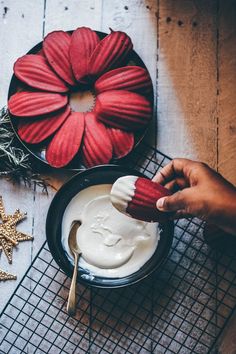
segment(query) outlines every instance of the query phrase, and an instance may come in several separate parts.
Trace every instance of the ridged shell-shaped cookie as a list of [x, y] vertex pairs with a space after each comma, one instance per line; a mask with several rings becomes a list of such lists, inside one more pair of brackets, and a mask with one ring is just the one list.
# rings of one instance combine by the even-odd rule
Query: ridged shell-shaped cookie
[[57, 131], [64, 122], [70, 113], [70, 109], [69, 105], [63, 109], [56, 113], [52, 113], [40, 119], [38, 118], [20, 118], [18, 126], [18, 134], [21, 139], [26, 142], [32, 144], [37, 144], [43, 141], [49, 137]]
[[15, 116], [22, 117], [32, 117], [39, 116], [53, 112], [58, 110], [62, 108], [66, 105], [68, 101], [68, 97], [64, 95], [54, 93], [42, 92], [38, 92], [22, 91], [15, 94], [11, 96], [8, 102], [8, 107], [11, 114]]
[[85, 117], [85, 129], [82, 150], [82, 161], [86, 167], [91, 167], [96, 165], [109, 163], [112, 158], [112, 144], [108, 135], [107, 130], [103, 123], [99, 122], [94, 114], [95, 113], [87, 113]]
[[138, 178], [135, 185], [135, 194], [131, 201], [128, 204], [127, 210], [126, 210], [128, 214], [137, 219], [143, 220], [148, 222], [153, 221], [161, 222], [167, 219], [167, 214], [159, 211], [156, 207], [156, 203], [158, 199], [165, 196], [169, 196], [171, 194], [170, 191], [161, 185], [150, 180], [146, 178]]
[[128, 91], [120, 90], [114, 90], [105, 92], [98, 95], [96, 100], [95, 111], [98, 117], [98, 119], [112, 127], [121, 129], [129, 131], [135, 131], [141, 129], [147, 125], [150, 120], [152, 116], [152, 108], [150, 102], [143, 96], [139, 94]]
[[14, 72], [17, 78], [31, 87], [46, 91], [62, 93], [67, 92], [68, 88], [66, 84], [58, 76], [51, 68], [48, 64], [46, 59], [42, 55], [38, 55], [28, 54], [30, 55], [25, 55], [18, 59], [17, 60], [14, 65]]
[[46, 150], [46, 159], [51, 166], [58, 168], [65, 166], [72, 160], [78, 151], [81, 145], [82, 139], [84, 132], [84, 113], [80, 112], [72, 112], [67, 118], [65, 122], [58, 131], [53, 138], [49, 144]]
[[112, 70], [108, 72], [103, 75], [96, 81], [95, 86], [95, 90], [97, 94], [107, 91], [114, 90], [124, 90], [146, 94], [150, 93], [152, 89], [152, 83], [148, 71], [144, 68], [137, 66], [127, 66]]
[[126, 33], [118, 31], [113, 31], [103, 39], [99, 43], [96, 47], [90, 59], [89, 66], [89, 74], [93, 77], [97, 77], [101, 75], [107, 71], [122, 65], [130, 52], [131, 52], [133, 46], [132, 42], [130, 38]]
[[127, 132], [120, 129], [114, 128], [107, 128], [108, 135], [110, 136], [110, 139], [112, 143], [113, 149], [113, 157], [117, 158], [121, 158], [127, 155], [132, 149], [134, 145], [134, 134], [131, 132]]
[[86, 27], [82, 27], [75, 30], [72, 35], [70, 49], [69, 54], [70, 56], [70, 60], [72, 67], [74, 75], [77, 81], [85, 82], [88, 75], [89, 65], [89, 60], [96, 47], [100, 40], [96, 32]]
[[[118, 179], [113, 185], [111, 191], [111, 199], [112, 203], [119, 211], [132, 217], [141, 220], [149, 222], [160, 222], [165, 221], [168, 217], [168, 213], [160, 212], [156, 207], [156, 201], [162, 197], [171, 195], [170, 191], [161, 185], [150, 180], [146, 178], [131, 176], [126, 176]], [[125, 186], [129, 186], [129, 188], [124, 188]], [[125, 193], [124, 191], [128, 191]]]
[[43, 51], [49, 63], [56, 73], [67, 83], [72, 86], [76, 84], [71, 65], [69, 57], [69, 53], [71, 41], [71, 35], [63, 31], [55, 31], [48, 34], [45, 38], [43, 42]]

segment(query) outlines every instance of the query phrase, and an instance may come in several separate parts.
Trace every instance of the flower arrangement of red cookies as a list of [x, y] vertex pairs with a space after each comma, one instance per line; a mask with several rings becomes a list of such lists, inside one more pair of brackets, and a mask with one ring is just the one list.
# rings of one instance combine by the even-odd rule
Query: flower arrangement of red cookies
[[[135, 136], [147, 126], [152, 116], [152, 103], [149, 98], [152, 87], [151, 79], [146, 69], [135, 65], [129, 65], [129, 57], [133, 48], [132, 41], [126, 33], [118, 31], [112, 31], [101, 40], [96, 32], [86, 27], [82, 27], [75, 30], [72, 34], [62, 31], [55, 31], [47, 35], [43, 42], [42, 49], [36, 54], [27, 54], [17, 60], [14, 65], [14, 74], [22, 84], [23, 88], [11, 96], [8, 103], [9, 112], [17, 119], [17, 131], [20, 138], [28, 144], [44, 144], [46, 148], [46, 160], [52, 166], [58, 168], [66, 166], [76, 157], [87, 167], [108, 163], [114, 158], [121, 158], [125, 156], [133, 149], [135, 142]], [[95, 96], [95, 103], [90, 112], [75, 111], [71, 108], [69, 100], [71, 92], [83, 89], [88, 86]]]

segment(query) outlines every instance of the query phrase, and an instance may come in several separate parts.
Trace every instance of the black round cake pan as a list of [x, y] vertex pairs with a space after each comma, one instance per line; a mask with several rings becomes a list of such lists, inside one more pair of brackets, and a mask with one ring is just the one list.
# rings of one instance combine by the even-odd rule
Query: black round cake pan
[[[17, 138], [26, 150], [43, 166], [52, 168], [47, 161], [45, 156], [46, 146], [50, 140], [50, 137], [44, 141], [38, 144], [31, 144], [24, 142], [21, 138], [18, 133], [18, 119], [9, 113], [12, 127], [14, 132]], [[15, 74], [13, 74], [10, 83], [8, 91], [8, 99], [17, 92], [23, 89], [30, 89], [26, 85], [17, 78]], [[148, 71], [146, 66], [138, 54], [133, 50], [132, 50], [127, 60], [126, 65], [136, 65], [146, 69]], [[84, 170], [85, 167], [82, 165], [77, 155], [69, 164], [65, 166], [60, 168], [61, 169], [76, 171]], [[149, 124], [143, 129], [136, 133], [135, 139], [135, 143], [133, 149], [128, 153], [130, 154], [140, 143], [143, 139], [147, 132], [150, 124]], [[42, 50], [43, 42], [41, 41], [28, 51], [26, 54], [36, 54]], [[154, 95], [152, 86], [152, 90], [148, 96], [153, 108], [153, 99]], [[96, 32], [102, 40], [107, 34], [103, 32], [97, 31]], [[118, 163], [122, 158], [118, 159], [113, 159], [110, 163]], [[70, 35], [74, 31], [67, 31]]]

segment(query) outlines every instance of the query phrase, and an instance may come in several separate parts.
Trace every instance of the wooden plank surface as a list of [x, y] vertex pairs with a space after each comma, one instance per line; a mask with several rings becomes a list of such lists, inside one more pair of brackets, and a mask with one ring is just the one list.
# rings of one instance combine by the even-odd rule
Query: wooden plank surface
[[42, 39], [44, 10], [44, 0], [38, 0], [33, 2], [29, 0], [20, 1], [8, 0], [0, 1], [0, 41], [1, 45], [0, 52], [0, 66], [1, 70], [0, 79], [0, 106], [6, 105], [7, 99], [8, 88], [11, 76], [13, 72], [13, 64], [18, 57], [23, 55]]
[[[28, 0], [21, 2], [5, 0], [0, 2], [0, 39], [1, 43], [0, 58], [1, 75], [0, 78], [0, 106], [6, 105], [7, 99], [7, 94], [14, 61], [20, 56], [24, 54], [33, 46], [42, 39], [43, 27], [44, 5], [44, 1], [42, 0], [35, 2]], [[21, 223], [17, 228], [22, 231], [29, 234], [34, 235], [33, 225], [34, 221], [34, 217], [37, 213], [37, 202], [34, 198], [34, 191], [24, 186], [13, 185], [11, 182], [1, 179], [0, 182], [0, 193], [4, 199], [6, 210], [9, 213], [13, 213], [17, 207], [22, 211], [27, 212], [27, 219]], [[46, 235], [42, 235], [41, 241], [23, 242], [13, 251], [13, 264], [9, 265], [4, 254], [1, 254], [0, 263], [0, 268], [17, 275], [17, 281], [13, 281], [1, 282], [1, 294], [3, 294], [0, 298], [0, 310], [3, 308], [18, 283], [21, 279], [32, 260], [32, 249], [38, 249]], [[41, 219], [41, 225], [39, 230], [41, 231], [43, 227], [44, 219]]]
[[[132, 38], [135, 49], [147, 65], [152, 78], [156, 95], [157, 110], [154, 112], [158, 123], [157, 148], [173, 157], [184, 156], [205, 161], [236, 183], [236, 168], [234, 154], [236, 150], [236, 134], [234, 109], [235, 101], [234, 83], [236, 78], [235, 39], [235, 21], [236, 15], [234, 1], [221, 1], [218, 9], [216, 0], [207, 1], [179, 0], [174, 1], [168, 0], [132, 0], [128, 1], [108, 0], [51, 0], [25, 1], [5, 0], [0, 2], [0, 38], [1, 42], [0, 61], [1, 72], [0, 79], [0, 105], [6, 105], [7, 92], [13, 64], [17, 57], [24, 54], [35, 44], [41, 40], [43, 35], [55, 29], [71, 29], [85, 25], [108, 33], [109, 28], [126, 31]], [[37, 190], [14, 186], [9, 182], [1, 180], [0, 185], [8, 211], [20, 207], [28, 212], [28, 219], [21, 226], [25, 232], [34, 232], [35, 238], [32, 249], [27, 242], [20, 247], [15, 259], [13, 266], [8, 266], [1, 256], [0, 266], [11, 272], [17, 271], [19, 280], [45, 238], [45, 217], [54, 191], [47, 197]], [[1, 290], [4, 294], [0, 301], [0, 311], [18, 282], [1, 283]], [[50, 182], [58, 188], [66, 178], [55, 173]], [[22, 251], [25, 256], [22, 260]]]
[[[26, 52], [49, 32], [58, 29], [70, 30], [80, 26], [86, 26], [109, 33], [109, 29], [126, 31], [132, 39], [135, 49], [147, 66], [153, 81], [155, 96], [155, 104], [154, 117], [157, 122], [157, 147], [165, 153], [173, 157], [178, 156], [189, 157], [207, 162], [236, 184], [236, 165], [235, 161], [236, 145], [236, 131], [234, 107], [236, 100], [234, 86], [236, 75], [235, 43], [236, 39], [235, 27], [236, 9], [234, 1], [213, 0], [209, 1], [179, 0], [129, 0], [45, 0], [29, 1], [3, 0], [0, 4], [0, 38], [1, 42], [0, 61], [1, 72], [0, 79], [0, 105], [6, 105], [8, 87], [14, 61]], [[1, 284], [0, 312], [45, 239], [45, 223], [47, 211], [55, 190], [49, 188], [49, 196], [45, 195], [37, 188], [28, 189], [14, 185], [10, 182], [2, 179], [0, 185], [7, 212], [13, 212], [17, 207], [28, 212], [28, 216], [18, 229], [35, 236], [33, 243], [27, 242], [20, 244], [18, 250], [14, 252], [12, 266], [8, 264], [3, 254], [0, 259], [0, 267], [18, 275], [18, 280]], [[50, 176], [50, 183], [57, 189], [68, 178], [68, 174], [54, 172]], [[152, 142], [154, 145], [155, 124], [152, 128]], [[93, 324], [94, 333], [99, 325]]]
[[217, 167], [217, 126], [216, 122], [217, 116], [216, 110], [217, 106], [217, 66], [216, 53], [217, 45], [216, 1], [206, 1], [160, 0], [159, 15], [159, 59], [157, 64], [158, 70], [158, 126], [157, 145], [159, 149], [172, 157], [186, 157], [205, 161], [215, 168]]
[[51, 31], [59, 29], [68, 30], [72, 30], [78, 27], [85, 26], [90, 27], [95, 30], [100, 30], [101, 16], [102, 4], [103, 2], [99, 0], [91, 0], [69, 1], [54, 0], [46, 2], [45, 21], [45, 34]]
[[236, 103], [236, 92], [235, 88], [236, 78], [236, 28], [235, 24], [236, 14], [236, 10], [235, 1], [231, 0], [226, 1], [220, 0], [219, 7], [219, 73], [218, 71], [219, 79], [219, 111], [218, 132], [219, 136], [218, 151], [218, 159], [219, 171], [227, 178], [236, 185], [236, 157], [235, 159], [236, 151], [236, 111], [235, 107]]
[[[33, 195], [32, 191], [27, 188], [22, 186], [20, 189], [18, 186], [6, 181], [2, 180], [1, 179], [0, 184], [1, 194], [3, 198], [6, 214], [13, 214], [16, 209], [19, 208], [21, 212], [27, 212], [27, 218], [19, 224], [17, 226], [17, 230], [21, 231], [32, 236], [33, 214], [34, 205], [33, 200]], [[5, 271], [17, 275], [17, 281], [11, 281], [1, 282], [0, 287], [1, 287], [0, 306], [0, 310], [6, 304], [10, 296], [26, 271], [32, 260], [31, 258], [32, 242], [34, 241], [25, 241], [27, 242], [22, 242], [13, 249], [12, 264], [9, 264], [4, 252], [2, 250], [0, 257], [0, 268]]]

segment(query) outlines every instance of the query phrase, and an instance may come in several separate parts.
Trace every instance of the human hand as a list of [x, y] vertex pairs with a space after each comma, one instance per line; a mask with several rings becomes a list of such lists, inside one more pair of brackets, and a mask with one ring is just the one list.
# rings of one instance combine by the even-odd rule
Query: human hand
[[236, 188], [215, 171], [205, 164], [191, 160], [178, 158], [173, 160], [155, 175], [153, 182], [157, 182], [174, 192], [172, 196], [160, 198], [157, 202], [157, 208], [162, 211], [167, 212], [173, 212], [173, 217], [176, 218], [195, 216], [216, 225], [225, 231], [236, 235]]

